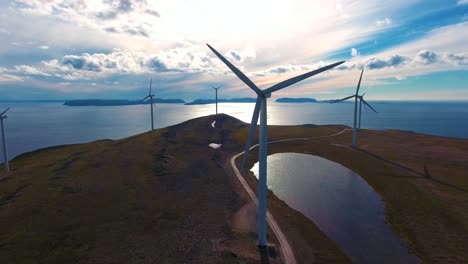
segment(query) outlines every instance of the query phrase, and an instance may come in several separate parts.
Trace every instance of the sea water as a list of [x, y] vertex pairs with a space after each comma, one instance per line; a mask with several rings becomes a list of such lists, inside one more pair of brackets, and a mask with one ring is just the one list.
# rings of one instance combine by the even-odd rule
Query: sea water
[[[149, 105], [111, 106], [85, 106], [77, 107], [65, 106], [61, 103], [15, 103], [1, 102], [0, 109], [12, 107], [7, 114], [8, 118], [4, 120], [9, 154], [10, 159], [20, 154], [41, 148], [58, 145], [80, 143], [103, 139], [118, 139], [149, 131], [151, 127]], [[388, 129], [409, 130], [421, 133], [451, 137], [468, 138], [468, 102], [446, 102], [442, 103], [430, 102], [370, 102], [379, 113], [362, 110], [362, 128], [377, 129]], [[341, 124], [352, 126], [353, 120], [354, 105], [350, 103], [329, 104], [325, 103], [303, 103], [297, 104], [268, 102], [268, 124], [273, 125], [328, 124]], [[215, 114], [215, 104], [203, 105], [159, 104], [155, 108], [154, 116], [155, 128], [170, 126], [197, 117]], [[235, 117], [245, 122], [250, 122], [254, 103], [219, 103], [218, 111]]]

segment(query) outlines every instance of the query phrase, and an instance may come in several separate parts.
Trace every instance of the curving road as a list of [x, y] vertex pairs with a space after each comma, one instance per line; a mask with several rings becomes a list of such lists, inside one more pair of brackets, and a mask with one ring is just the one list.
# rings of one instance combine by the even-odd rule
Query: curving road
[[[270, 227], [277, 238], [280, 245], [284, 263], [289, 264], [296, 264], [296, 260], [292, 249], [284, 234], [276, 221], [271, 213], [267, 209], [267, 221]], [[248, 194], [256, 205], [258, 205], [258, 201], [255, 194], [246, 181], [235, 164], [235, 160], [240, 156], [244, 154], [244, 152], [240, 152], [232, 157], [230, 161], [231, 166], [237, 177], [240, 182]], [[289, 141], [300, 140], [305, 140], [321, 138], [332, 137], [337, 136], [347, 131], [353, 129], [344, 129], [337, 133], [331, 135], [323, 136], [310, 137], [300, 138], [292, 138], [273, 141], [267, 142], [270, 144]], [[257, 144], [250, 147], [249, 151], [253, 149], [259, 145]]]

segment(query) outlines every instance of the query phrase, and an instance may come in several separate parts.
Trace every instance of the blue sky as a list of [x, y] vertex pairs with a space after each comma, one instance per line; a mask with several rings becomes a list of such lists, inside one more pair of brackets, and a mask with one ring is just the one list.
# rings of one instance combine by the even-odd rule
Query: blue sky
[[151, 77], [158, 97], [189, 100], [214, 96], [210, 86], [221, 85], [220, 98], [254, 97], [254, 93], [232, 74], [204, 44], [209, 43], [247, 74], [260, 88], [266, 88], [282, 80], [340, 60], [347, 60], [342, 66], [275, 93], [272, 97], [312, 97], [320, 99], [331, 99], [346, 96], [352, 92], [358, 81], [360, 69], [365, 68], [362, 86], [369, 100], [468, 100], [468, 0], [316, 1], [241, 0], [232, 2], [176, 0], [172, 1], [118, 0], [87, 1], [83, 0], [0, 0], [0, 100], [111, 98], [138, 99], [146, 95]]

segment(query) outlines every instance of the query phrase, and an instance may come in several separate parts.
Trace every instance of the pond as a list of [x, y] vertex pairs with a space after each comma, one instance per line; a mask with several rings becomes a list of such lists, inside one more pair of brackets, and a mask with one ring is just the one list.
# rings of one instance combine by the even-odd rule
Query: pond
[[[385, 223], [384, 214], [384, 203], [369, 185], [356, 173], [339, 164], [317, 156], [295, 153], [279, 153], [268, 156], [268, 187], [274, 192], [276, 196], [284, 201], [291, 207], [299, 211], [309, 218], [349, 256], [355, 263], [419, 263], [419, 259], [408, 251], [403, 240], [396, 235], [389, 225]], [[251, 170], [258, 178], [258, 162]]]

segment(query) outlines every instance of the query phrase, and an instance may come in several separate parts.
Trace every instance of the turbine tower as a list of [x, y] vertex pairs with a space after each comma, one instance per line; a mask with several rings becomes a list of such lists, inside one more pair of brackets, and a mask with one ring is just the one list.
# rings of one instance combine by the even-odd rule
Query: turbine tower
[[215, 98], [216, 102], [215, 100], [216, 106], [216, 116], [218, 113], [218, 89], [219, 89], [222, 87], [220, 86], [216, 87], [212, 87], [215, 91]]
[[247, 158], [247, 154], [250, 148], [260, 113], [260, 127], [259, 150], [259, 173], [258, 196], [258, 246], [262, 248], [266, 246], [266, 233], [267, 189], [267, 100], [271, 95], [274, 92], [296, 83], [317, 74], [342, 64], [344, 61], [338, 62], [310, 72], [288, 79], [263, 90], [259, 89], [250, 79], [212, 47], [208, 43], [207, 45], [215, 54], [219, 58], [229, 67], [232, 72], [257, 94], [257, 98], [252, 118], [250, 130], [248, 135], [248, 139], [245, 151], [241, 169], [243, 169]]
[[153, 100], [154, 94], [152, 94], [152, 77], [150, 80], [150, 84], [149, 93], [146, 97], [142, 99], [142, 101], [147, 100], [145, 99], [150, 98], [150, 104], [151, 120], [151, 131], [155, 130], [154, 129], [154, 125], [153, 112]]
[[[361, 73], [355, 94], [341, 99], [330, 102], [331, 103], [336, 103], [342, 101], [349, 100], [347, 99], [353, 98], [355, 99], [354, 112], [353, 132], [352, 146], [356, 147], [357, 145], [357, 128], [358, 108], [358, 100], [360, 96], [358, 94], [364, 70], [363, 68], [361, 72]], [[371, 108], [371, 109], [375, 111], [363, 98], [359, 100]], [[360, 116], [360, 112], [359, 110], [359, 114]], [[362, 98], [364, 95], [361, 96]]]
[[3, 152], [4, 160], [4, 169], [7, 174], [9, 171], [9, 163], [7, 149], [6, 138], [4, 124], [3, 120], [7, 118], [8, 117], [4, 114], [11, 108], [8, 108], [0, 114], [0, 119], [2, 135]]

